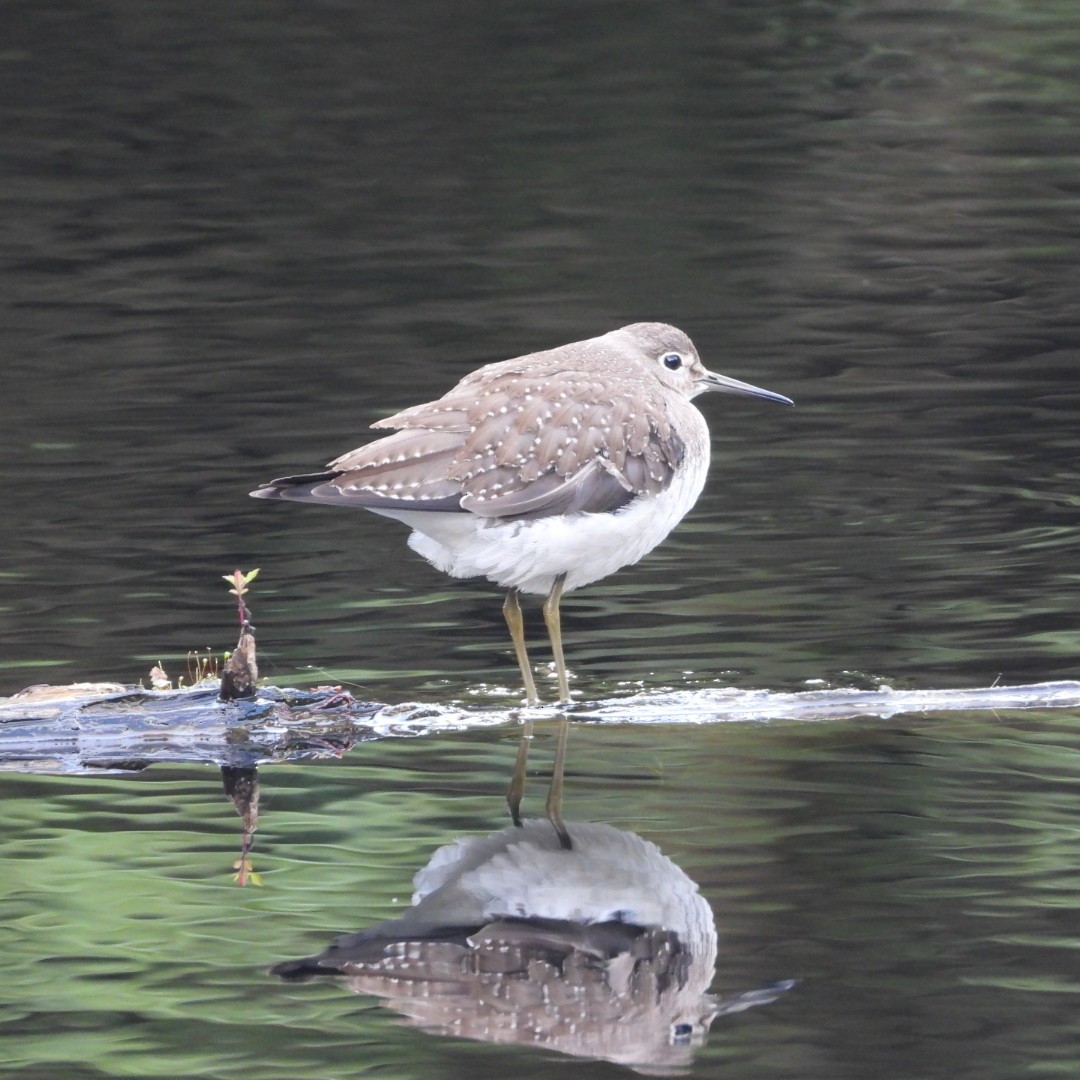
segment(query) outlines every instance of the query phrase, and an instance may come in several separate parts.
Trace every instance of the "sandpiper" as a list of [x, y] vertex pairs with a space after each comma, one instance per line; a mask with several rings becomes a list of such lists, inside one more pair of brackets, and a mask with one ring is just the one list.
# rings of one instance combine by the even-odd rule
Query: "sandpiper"
[[687, 334], [663, 323], [635, 323], [593, 338], [480, 367], [437, 400], [409, 408], [371, 426], [396, 431], [331, 461], [324, 472], [279, 478], [251, 493], [255, 497], [362, 507], [411, 526], [409, 546], [438, 569], [458, 578], [483, 577], [508, 590], [503, 609], [530, 705], [539, 701], [525, 645], [520, 593], [545, 595], [543, 610], [555, 661], [560, 703], [571, 701], [559, 627], [562, 594], [589, 584], [639, 560], [659, 544], [694, 505], [704, 485], [710, 454], [709, 428], [691, 399], [711, 389], [793, 405], [788, 397], [706, 370]]

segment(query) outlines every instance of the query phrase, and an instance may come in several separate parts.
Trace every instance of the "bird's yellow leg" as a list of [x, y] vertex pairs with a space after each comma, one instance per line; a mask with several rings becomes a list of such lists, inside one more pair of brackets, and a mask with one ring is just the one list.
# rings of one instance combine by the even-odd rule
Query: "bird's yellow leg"
[[519, 599], [518, 589], [509, 589], [503, 607], [503, 612], [511, 637], [515, 653], [522, 676], [528, 705], [533, 706], [540, 704], [525, 644], [523, 619]]
[[[520, 606], [518, 590], [512, 588], [507, 594], [503, 609], [525, 686], [527, 702], [530, 706], [539, 704], [534, 681], [525, 646], [522, 614]], [[532, 735], [532, 719], [526, 719], [516, 757], [512, 778], [506, 797], [514, 825], [521, 826], [520, 808], [525, 788], [527, 759]]]
[[569, 704], [571, 701], [562, 645], [560, 611], [560, 602], [566, 577], [565, 573], [556, 578], [543, 606], [543, 612], [552, 648], [557, 673], [560, 704]]

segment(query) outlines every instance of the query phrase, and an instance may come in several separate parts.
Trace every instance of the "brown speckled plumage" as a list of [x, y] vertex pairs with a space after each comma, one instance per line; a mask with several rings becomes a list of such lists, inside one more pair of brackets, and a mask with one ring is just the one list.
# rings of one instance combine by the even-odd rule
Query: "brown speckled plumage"
[[[647, 367], [627, 364], [625, 355], [607, 343], [584, 349], [578, 343], [486, 366], [466, 376], [441, 399], [408, 408], [371, 426], [376, 429], [395, 429], [395, 433], [330, 461], [327, 474], [289, 479], [314, 482], [307, 497], [312, 501], [348, 502], [370, 508], [460, 510], [486, 518], [534, 518], [560, 514], [613, 512], [641, 494], [656, 495], [668, 487], [685, 451], [677, 431], [669, 389]], [[692, 344], [683, 332], [658, 324], [638, 324], [658, 328], [656, 347], [697, 358]]]
[[789, 402], [786, 398], [705, 370], [690, 339], [680, 329], [661, 323], [636, 323], [600, 336], [478, 368], [437, 400], [411, 407], [372, 425], [393, 433], [334, 459], [322, 473], [280, 478], [252, 493], [256, 497], [358, 506], [404, 521], [414, 529], [409, 544], [438, 568], [457, 577], [483, 576], [511, 590], [506, 611], [530, 701], [536, 698], [514, 609], [518, 591], [547, 594], [562, 700], [569, 699], [558, 636], [558, 603], [562, 592], [583, 586], [641, 558], [662, 540], [694, 504], [704, 482], [709, 458], [709, 431], [691, 399], [710, 389]]

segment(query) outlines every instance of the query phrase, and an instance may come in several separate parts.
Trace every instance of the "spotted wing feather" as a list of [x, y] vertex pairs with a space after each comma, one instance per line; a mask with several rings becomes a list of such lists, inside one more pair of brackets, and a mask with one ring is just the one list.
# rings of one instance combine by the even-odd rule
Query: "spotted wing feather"
[[460, 511], [461, 487], [447, 476], [460, 446], [461, 436], [451, 432], [403, 430], [333, 460], [324, 473], [280, 478], [255, 493], [261, 497], [390, 509], [396, 507], [448, 511]]
[[561, 373], [556, 394], [551, 383], [529, 382], [516, 372], [487, 383], [475, 398], [468, 417], [470, 428], [449, 474], [462, 485], [462, 508], [480, 516], [496, 518], [530, 518], [577, 512], [614, 512], [640, 494], [657, 494], [668, 486], [684, 454], [684, 445], [671, 426], [661, 397], [639, 387], [633, 395], [618, 395], [594, 375]]
[[462, 511], [493, 519], [530, 519], [578, 512], [603, 513], [617, 510], [642, 494], [657, 494], [669, 486], [686, 448], [669, 421], [662, 397], [645, 385], [634, 386], [634, 393], [616, 394], [596, 373], [524, 373], [512, 360], [472, 373], [441, 399], [404, 410], [372, 426], [396, 432], [333, 460], [324, 474], [276, 480], [259, 493], [271, 497], [353, 504], [375, 509]]

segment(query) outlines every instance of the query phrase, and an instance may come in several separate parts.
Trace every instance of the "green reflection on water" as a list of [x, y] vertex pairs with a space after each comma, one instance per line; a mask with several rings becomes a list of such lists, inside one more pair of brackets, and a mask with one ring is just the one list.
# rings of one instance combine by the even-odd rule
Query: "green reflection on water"
[[[651, 838], [700, 885], [716, 914], [721, 943], [716, 990], [729, 993], [795, 976], [801, 985], [765, 1017], [726, 1019], [698, 1060], [705, 1072], [736, 1060], [800, 1057], [806, 1038], [831, 1052], [803, 1075], [836, 1075], [850, 1054], [893, 1074], [901, 1066], [900, 1045], [915, 1053], [921, 1075], [943, 1077], [966, 1061], [1003, 1080], [1025, 1055], [1049, 1064], [1076, 1023], [1070, 997], [1074, 953], [1063, 923], [1080, 907], [1074, 801], [1080, 778], [1080, 739], [1066, 715], [1037, 713], [856, 722], [655, 727], [576, 726], [571, 734], [567, 816], [609, 822]], [[5, 809], [0, 894], [7, 930], [0, 976], [18, 1008], [3, 1026], [8, 1061], [45, 1071], [79, 1045], [80, 1060], [106, 1074], [191, 1075], [225, 1069], [240, 1075], [363, 1074], [375, 1068], [394, 1076], [557, 1068], [543, 1055], [429, 1039], [398, 1030], [387, 1011], [334, 985], [282, 986], [264, 974], [270, 963], [321, 948], [335, 935], [392, 916], [409, 900], [411, 876], [437, 847], [459, 835], [489, 832], [507, 823], [502, 798], [518, 733], [514, 727], [432, 738], [365, 743], [340, 761], [263, 769], [260, 825], [253, 857], [263, 888], [233, 886], [231, 865], [239, 851], [239, 824], [212, 769], [156, 769], [135, 778], [0, 777]], [[553, 726], [541, 723], [534, 741], [526, 812], [539, 812], [553, 747]], [[1010, 1034], [983, 1046], [984, 1022]], [[910, 1002], [934, 1003], [912, 1016]]]

